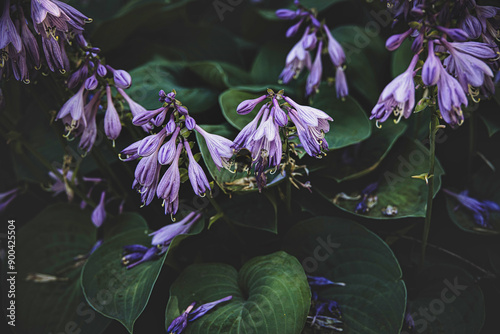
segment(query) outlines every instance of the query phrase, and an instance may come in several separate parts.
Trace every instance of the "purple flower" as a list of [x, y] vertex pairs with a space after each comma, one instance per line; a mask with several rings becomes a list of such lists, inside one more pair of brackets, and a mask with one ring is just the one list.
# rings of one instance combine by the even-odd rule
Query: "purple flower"
[[253, 120], [246, 125], [238, 134], [234, 140], [233, 143], [232, 147], [236, 150], [238, 150], [245, 147], [246, 142], [247, 142], [249, 137], [254, 133], [256, 129], [260, 119], [264, 112], [264, 111], [268, 110], [269, 106], [266, 104], [264, 104], [259, 111]]
[[2, 16], [0, 18], [0, 32], [1, 30], [0, 39], [0, 49], [5, 49], [10, 43], [14, 47], [17, 52], [20, 52], [22, 48], [22, 42], [21, 37], [14, 24], [10, 16], [10, 0], [6, 0], [5, 2]]
[[335, 39], [331, 34], [331, 33], [329, 29], [326, 25], [323, 25], [324, 29], [325, 34], [326, 33], [328, 41], [328, 52], [334, 66], [337, 67], [341, 66], [345, 61], [345, 54], [342, 47]]
[[15, 188], [13, 189], [3, 193], [0, 193], [0, 213], [4, 211], [11, 202], [17, 197], [19, 189], [17, 188]]
[[40, 67], [40, 56], [39, 51], [38, 44], [27, 24], [22, 9], [20, 10], [21, 15], [21, 34], [20, 34], [25, 51], [30, 60], [33, 67], [38, 68]]
[[[129, 97], [122, 88], [118, 87], [117, 88], [118, 92], [123, 96], [129, 105], [130, 110], [132, 114], [133, 118], [138, 117], [142, 114], [147, 112], [146, 109], [136, 102]], [[153, 124], [148, 123], [141, 126], [141, 127], [145, 132], [149, 132], [153, 128]]]
[[97, 70], [97, 74], [101, 77], [105, 77], [107, 73], [107, 70], [105, 66], [100, 63], [98, 63]]
[[240, 103], [237, 108], [236, 111], [239, 115], [244, 115], [249, 113], [260, 103], [266, 99], [267, 95], [263, 95], [259, 97], [258, 98], [246, 100]]
[[492, 228], [491, 224], [488, 222], [489, 218], [490, 212], [500, 212], [500, 205], [495, 202], [487, 200], [480, 201], [474, 198], [470, 197], [467, 190], [459, 193], [455, 193], [447, 189], [443, 189], [444, 192], [457, 200], [459, 204], [463, 206], [473, 214], [475, 222], [480, 226], [486, 228]]
[[167, 129], [163, 128], [156, 134], [154, 134], [146, 137], [141, 140], [137, 153], [140, 155], [138, 156], [144, 157], [149, 156], [158, 150], [160, 146], [163, 142], [167, 134], [166, 135], [166, 130]]
[[467, 106], [468, 102], [465, 92], [459, 82], [446, 71], [440, 63], [439, 79], [437, 83], [438, 91], [438, 104], [441, 115], [445, 121], [447, 123], [454, 127], [461, 125], [464, 119], [463, 113], [461, 109], [461, 104]]
[[295, 44], [287, 56], [286, 61], [285, 67], [281, 73], [279, 77], [286, 84], [291, 81], [292, 78], [296, 78], [300, 73], [304, 67], [311, 68], [311, 60], [309, 52], [304, 48], [303, 43], [307, 35], [308, 31], [307, 29], [301, 40]]
[[153, 236], [151, 244], [160, 248], [161, 250], [159, 254], [161, 254], [167, 251], [168, 247], [175, 237], [182, 234], [186, 234], [191, 228], [194, 223], [199, 220], [202, 214], [195, 212], [191, 212], [183, 219], [179, 222], [167, 225], [156, 231], [150, 234], [150, 236]]
[[159, 151], [158, 158], [158, 162], [162, 165], [167, 165], [171, 163], [175, 157], [176, 153], [176, 143], [177, 137], [180, 131], [180, 127], [177, 127], [170, 139], [167, 143], [163, 144]]
[[336, 74], [335, 78], [336, 86], [336, 90], [337, 98], [345, 98], [349, 93], [346, 77], [345, 73], [342, 67], [340, 67], [340, 66], [336, 68]]
[[432, 86], [437, 83], [439, 79], [440, 69], [442, 67], [440, 61], [435, 54], [434, 49], [433, 41], [429, 41], [428, 46], [428, 56], [426, 60], [422, 69], [422, 80], [426, 86]]
[[233, 143], [232, 141], [221, 136], [209, 133], [204, 130], [197, 124], [194, 129], [203, 136], [206, 142], [207, 147], [214, 162], [218, 169], [222, 167], [227, 168], [229, 167], [229, 159], [232, 157], [233, 153], [232, 147]]
[[213, 308], [217, 305], [221, 303], [232, 299], [231, 295], [224, 298], [217, 300], [213, 302], [203, 304], [193, 311], [192, 311], [196, 302], [191, 303], [181, 315], [172, 321], [167, 330], [168, 333], [174, 334], [178, 334], [182, 333], [187, 326], [188, 322], [193, 321], [204, 315]]
[[323, 119], [318, 119], [318, 126], [311, 126], [305, 123], [299, 115], [295, 109], [290, 109], [288, 115], [289, 113], [290, 118], [295, 125], [301, 143], [303, 147], [307, 154], [314, 157], [320, 157], [324, 151], [328, 151], [328, 144], [325, 138], [324, 139], [324, 134], [329, 131], [329, 124], [327, 120]]
[[310, 286], [321, 286], [332, 285], [345, 286], [345, 283], [341, 283], [333, 282], [324, 277], [315, 276], [311, 276], [307, 275], [308, 282]]
[[116, 87], [118, 87], [122, 89], [126, 89], [130, 87], [132, 83], [132, 79], [130, 74], [126, 71], [122, 70], [116, 70], [111, 67], [111, 66], [107, 65], [106, 67], [113, 73], [113, 76]]
[[481, 35], [482, 29], [481, 23], [478, 18], [472, 16], [468, 10], [469, 9], [465, 9], [465, 13], [466, 13], [464, 18], [460, 25], [461, 29], [466, 32], [470, 39], [477, 39]]
[[[112, 97], [111, 90], [109, 85], [106, 86], [107, 100], [107, 108], [104, 119], [104, 130], [107, 137], [113, 141], [119, 136], [122, 128], [121, 121], [113, 102]], [[113, 143], [114, 146], [114, 141]]]
[[97, 88], [98, 84], [97, 77], [96, 79], [95, 72], [92, 76], [88, 77], [85, 81], [85, 88], [88, 90], [93, 90]]
[[210, 190], [210, 186], [207, 178], [201, 166], [198, 164], [193, 155], [190, 148], [189, 144], [185, 139], [184, 146], [189, 158], [188, 173], [189, 179], [193, 188], [193, 190], [196, 194], [203, 197], [205, 193]]
[[101, 91], [96, 92], [91, 100], [84, 108], [84, 112], [86, 123], [86, 125], [84, 129], [80, 140], [79, 147], [88, 152], [91, 150], [95, 142], [97, 136], [97, 132], [96, 115], [101, 101], [100, 100]]
[[100, 201], [93, 211], [91, 217], [91, 219], [94, 225], [98, 228], [102, 225], [106, 218], [105, 203], [105, 196], [106, 194], [104, 190], [101, 194]]
[[300, 15], [301, 11], [299, 10], [294, 11], [289, 9], [278, 9], [276, 12], [276, 16], [281, 19], [286, 20], [292, 20], [296, 18]]
[[182, 143], [179, 143], [176, 150], [176, 155], [173, 160], [170, 166], [165, 173], [161, 179], [156, 190], [157, 196], [163, 199], [163, 205], [165, 208], [165, 214], [171, 214], [175, 215], [178, 209], [178, 194], [180, 187], [180, 176], [178, 162], [180, 155], [182, 151]]
[[372, 110], [370, 119], [376, 118], [378, 122], [384, 122], [393, 112], [395, 116], [399, 116], [398, 121], [399, 121], [403, 115], [406, 119], [410, 116], [415, 104], [415, 99], [414, 68], [416, 65], [419, 58], [416, 54], [412, 60], [407, 70], [401, 74], [385, 87], [379, 98], [377, 105]]
[[436, 28], [447, 35], [453, 40], [459, 42], [464, 42], [468, 40], [469, 36], [464, 30], [457, 28], [446, 28], [441, 26], [437, 26]]
[[86, 125], [84, 115], [84, 102], [83, 95], [85, 87], [86, 86], [82, 85], [77, 93], [66, 102], [57, 114], [56, 119], [57, 120], [69, 115], [71, 116], [71, 124], [70, 128], [72, 129], [76, 128], [81, 120], [84, 126]]
[[158, 253], [158, 248], [153, 246], [153, 247], [148, 248], [144, 246], [140, 245], [130, 245], [128, 246], [124, 246], [124, 254], [121, 260], [121, 262], [128, 270], [142, 263], [149, 261], [154, 260], [159, 258]]
[[393, 35], [388, 38], [386, 42], [386, 47], [389, 51], [393, 51], [399, 48], [402, 43], [413, 31], [413, 29], [409, 29], [405, 32], [400, 34]]
[[196, 121], [191, 116], [187, 115], [185, 117], [185, 122], [186, 128], [190, 131], [194, 129], [196, 125]]
[[290, 27], [289, 28], [286, 33], [286, 37], [288, 38], [294, 36], [298, 31], [300, 27], [304, 20], [304, 18], [303, 17], [300, 21]]
[[309, 126], [316, 127], [319, 125], [319, 120], [334, 121], [329, 115], [322, 111], [318, 109], [308, 106], [300, 105], [287, 96], [283, 96], [284, 100], [294, 109], [297, 111], [297, 115], [301, 120], [305, 124]]
[[322, 41], [320, 41], [318, 47], [316, 56], [306, 83], [306, 96], [309, 96], [316, 92], [318, 92], [318, 88], [321, 82], [322, 72], [322, 64], [321, 60], [322, 46], [323, 46]]

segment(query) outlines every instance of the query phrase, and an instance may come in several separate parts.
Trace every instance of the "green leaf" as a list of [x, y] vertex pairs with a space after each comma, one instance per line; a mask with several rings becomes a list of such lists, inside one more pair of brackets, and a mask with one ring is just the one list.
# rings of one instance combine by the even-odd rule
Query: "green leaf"
[[185, 68], [185, 64], [181, 62], [171, 62], [161, 59], [156, 59], [130, 71], [133, 81], [133, 85], [127, 90], [127, 94], [138, 103], [147, 109], [158, 109], [161, 105], [158, 101], [158, 93], [161, 88], [167, 92], [175, 89], [177, 93], [176, 98], [182, 102], [189, 110], [190, 113], [199, 113], [207, 110], [217, 104], [217, 93], [210, 88], [198, 86], [191, 86], [193, 83], [188, 81], [188, 74]]
[[364, 111], [357, 101], [350, 96], [346, 97], [345, 101], [336, 98], [331, 88], [325, 85], [321, 85], [320, 91], [316, 96], [311, 106], [324, 111], [333, 118], [330, 130], [325, 136], [331, 150], [337, 149], [354, 144], [366, 139], [370, 136], [372, 126]]
[[[171, 250], [185, 235], [177, 236], [173, 241], [167, 252], [160, 259], [143, 263], [131, 269], [126, 269], [120, 262], [124, 245], [139, 244], [147, 246], [152, 245], [146, 221], [139, 214], [131, 214], [124, 217], [124, 226], [114, 231], [115, 235], [100, 246], [91, 256], [85, 265], [82, 274], [82, 286], [86, 299], [95, 310], [109, 318], [117, 320], [125, 326], [130, 333], [132, 333], [134, 324], [145, 308], [166, 257]], [[198, 221], [191, 229], [189, 234], [199, 233], [203, 227], [203, 221]], [[116, 224], [120, 224], [119, 220]]]
[[474, 277], [464, 270], [458, 267], [444, 263], [437, 263], [426, 266], [416, 279], [419, 288], [414, 298], [409, 301], [408, 305], [415, 323], [415, 332], [423, 332], [431, 334], [476, 334], [481, 332], [485, 317], [484, 297], [482, 291]]
[[[83, 334], [92, 334], [101, 333], [111, 321], [95, 312], [87, 303], [83, 295], [80, 285], [80, 275], [83, 263], [73, 259], [89, 252], [96, 241], [96, 231], [91, 221], [89, 211], [82, 211], [75, 205], [57, 204], [47, 208], [24, 226], [17, 234], [15, 270], [6, 271], [17, 271], [15, 304], [16, 308], [16, 333], [36, 334], [41, 333], [56, 333], [79, 332]], [[57, 281], [39, 283], [32, 280], [27, 280], [29, 275], [33, 273], [50, 275], [58, 278]]]
[[[407, 127], [404, 123], [395, 124], [392, 122], [388, 122], [380, 129], [376, 128], [372, 130], [372, 135], [367, 139], [358, 144], [328, 153], [328, 155], [322, 159], [311, 165], [308, 165], [311, 171], [317, 171], [318, 175], [336, 180], [337, 182], [341, 182], [355, 179], [363, 176], [371, 172], [376, 169], [389, 153], [397, 140], [405, 131]], [[349, 163], [344, 162], [346, 155], [354, 160]]]
[[[226, 193], [253, 192], [258, 190], [257, 184], [252, 180], [253, 172], [232, 172], [224, 168], [218, 169], [211, 156], [203, 136], [198, 133], [196, 133], [197, 142], [202, 154], [203, 160], [212, 177], [223, 191]], [[235, 131], [225, 123], [220, 125], [200, 125], [203, 129], [212, 134], [217, 134], [229, 139], [234, 139], [236, 135]], [[279, 172], [277, 172], [268, 176], [268, 187], [276, 184], [284, 179]]]
[[288, 50], [284, 45], [273, 43], [272, 44], [268, 44], [261, 47], [259, 52], [254, 61], [250, 74], [255, 84], [272, 85], [277, 85], [279, 76], [284, 66]]
[[[449, 195], [445, 195], [448, 213], [453, 222], [461, 229], [467, 232], [483, 235], [496, 235], [500, 234], [500, 212], [490, 211], [487, 221], [491, 224], [492, 228], [488, 228], [482, 227], [475, 222], [473, 212], [460, 205], [458, 201]], [[478, 172], [473, 175], [469, 192], [469, 196], [481, 201], [486, 200], [495, 202], [500, 206], [500, 172], [494, 172], [488, 167], [483, 167]], [[459, 193], [461, 190], [453, 191]]]
[[191, 71], [195, 73], [208, 84], [217, 88], [222, 89], [249, 84], [250, 80], [250, 75], [242, 69], [231, 64], [222, 62], [204, 61], [196, 62], [188, 63], [187, 66]]
[[[377, 172], [372, 173], [372, 175], [355, 183], [343, 183], [339, 187], [335, 182], [326, 180], [312, 183], [316, 190], [331, 203], [348, 212], [364, 217], [378, 219], [383, 219], [411, 217], [425, 217], [427, 195], [427, 186], [424, 180], [411, 177], [428, 172], [428, 161], [429, 151], [421, 143], [405, 138], [401, 138], [396, 146], [385, 160], [386, 162], [379, 167]], [[351, 196], [359, 195], [366, 186], [375, 181], [379, 181], [379, 186], [375, 193], [378, 198], [377, 204], [366, 214], [359, 214], [354, 212], [356, 207], [360, 200], [349, 200], [335, 199], [337, 194], [343, 192]], [[441, 186], [441, 177], [444, 173], [440, 163], [436, 158], [434, 189], [434, 195], [438, 192]], [[389, 205], [397, 207], [398, 213], [390, 217], [382, 215], [382, 210]]]
[[239, 115], [236, 111], [238, 105], [245, 100], [258, 98], [260, 96], [267, 94], [264, 89], [261, 94], [255, 93], [251, 93], [239, 90], [233, 89], [229, 89], [222, 93], [219, 97], [219, 103], [223, 114], [227, 121], [234, 127], [239, 130], [243, 129], [247, 124], [253, 120], [258, 112], [265, 101], [261, 103], [251, 112], [245, 115]]
[[410, 40], [406, 39], [397, 50], [392, 53], [391, 72], [393, 77], [396, 77], [406, 71], [411, 61], [414, 54], [411, 49], [411, 44]]
[[381, 80], [386, 74], [389, 60], [387, 51], [384, 46], [385, 43], [379, 35], [372, 37], [367, 35], [366, 30], [362, 27], [351, 25], [337, 27], [331, 31], [332, 34], [342, 46], [346, 55], [346, 63], [347, 67], [346, 72], [347, 80], [350, 87], [354, 87], [358, 93], [362, 95], [371, 104], [375, 104], [383, 88], [380, 84]]
[[345, 219], [332, 217], [316, 217], [299, 223], [292, 227], [285, 237], [283, 246], [284, 250], [296, 256], [303, 266], [307, 274], [313, 276], [321, 276], [335, 282], [344, 282], [346, 286], [337, 286], [325, 287], [319, 291], [319, 298], [336, 301], [339, 305], [345, 325], [344, 332], [351, 334], [357, 333], [362, 334], [370, 333], [377, 334], [399, 334], [404, 316], [406, 301], [406, 289], [402, 277], [402, 272], [396, 259], [390, 248], [377, 236], [357, 223]]
[[186, 329], [186, 334], [203, 333], [301, 333], [310, 305], [310, 292], [305, 274], [299, 262], [293, 257], [283, 252], [277, 252], [272, 254], [253, 258], [244, 264], [239, 273], [232, 267], [224, 263], [196, 264], [192, 265], [185, 269], [171, 287], [169, 300], [166, 311], [166, 327], [190, 305], [193, 301], [197, 301], [196, 308], [204, 303], [210, 302], [232, 295], [232, 300], [220, 304], [199, 319], [189, 323]]

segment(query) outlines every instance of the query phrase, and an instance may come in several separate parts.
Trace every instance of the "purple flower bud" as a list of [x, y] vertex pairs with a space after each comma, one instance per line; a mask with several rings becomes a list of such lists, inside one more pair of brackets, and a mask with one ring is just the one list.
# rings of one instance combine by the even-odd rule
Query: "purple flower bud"
[[327, 46], [330, 57], [334, 66], [338, 67], [342, 65], [345, 61], [345, 54], [343, 50], [341, 45], [335, 39], [331, 34], [327, 26], [325, 24], [324, 26], [324, 32], [326, 33], [328, 40], [328, 46]]
[[167, 330], [168, 333], [174, 334], [178, 334], [182, 333], [187, 326], [187, 317], [188, 315], [191, 311], [196, 303], [192, 302], [181, 315], [172, 321]]
[[277, 124], [282, 127], [286, 126], [288, 122], [288, 118], [286, 114], [282, 109], [279, 104], [279, 103], [276, 98], [273, 98], [273, 106], [274, 116]]
[[344, 98], [349, 94], [347, 82], [345, 73], [342, 67], [341, 68], [340, 66], [336, 68], [336, 75], [335, 79], [336, 87], [337, 98]]
[[154, 246], [161, 246], [162, 250], [160, 254], [167, 250], [167, 248], [176, 236], [182, 234], [186, 234], [191, 228], [193, 224], [201, 218], [201, 214], [196, 212], [190, 212], [187, 216], [177, 223], [169, 224], [150, 234], [150, 236], [153, 236], [151, 243]]
[[430, 86], [434, 85], [438, 82], [439, 78], [440, 70], [440, 61], [437, 57], [434, 52], [434, 46], [433, 41], [429, 41], [428, 46], [428, 56], [423, 66], [422, 71], [422, 79], [425, 85]]
[[188, 115], [188, 109], [184, 106], [176, 105], [176, 108], [179, 113], [183, 115]]
[[164, 127], [161, 131], [156, 134], [148, 136], [143, 139], [142, 139], [137, 152], [139, 156], [144, 157], [149, 156], [154, 153], [163, 142], [166, 136], [166, 131]]
[[469, 39], [469, 35], [463, 30], [458, 28], [444, 28], [446, 27], [437, 26], [437, 29], [442, 32], [446, 34], [453, 40], [459, 42], [464, 42], [468, 40]]
[[303, 17], [299, 22], [293, 25], [287, 30], [286, 35], [287, 38], [291, 37], [297, 33], [301, 25], [304, 20]]
[[6, 0], [5, 3], [3, 13], [0, 19], [0, 31], [2, 32], [0, 35], [0, 50], [6, 48], [10, 43], [18, 53], [21, 52], [22, 46], [22, 41], [20, 36], [10, 16], [10, 0]]
[[195, 320], [200, 317], [204, 315], [218, 304], [232, 299], [231, 295], [228, 296], [223, 298], [215, 301], [214, 302], [206, 303], [202, 305], [193, 311], [188, 315], [188, 318], [190, 322]]
[[423, 33], [419, 33], [414, 40], [412, 44], [411, 50], [415, 53], [418, 53], [423, 47], [424, 39], [424, 35]]
[[115, 83], [116, 86], [122, 88], [122, 89], [126, 89], [130, 87], [132, 83], [132, 79], [129, 73], [123, 70], [114, 70], [113, 72], [113, 76]]
[[309, 96], [318, 91], [318, 88], [321, 82], [322, 72], [322, 64], [321, 60], [322, 46], [322, 41], [320, 41], [318, 47], [317, 53], [309, 75], [308, 74], [306, 85], [306, 96]]
[[118, 137], [120, 133], [122, 128], [121, 121], [113, 102], [112, 97], [110, 86], [109, 85], [106, 87], [107, 99], [107, 108], [106, 113], [104, 119], [104, 128], [106, 136], [110, 139], [114, 140]]
[[292, 11], [294, 10], [286, 9], [280, 9], [276, 11], [276, 15], [279, 19], [288, 20], [292, 20], [296, 18], [300, 14], [300, 10]]
[[123, 246], [123, 251], [125, 254], [128, 253], [140, 252], [145, 253], [148, 249], [148, 247], [142, 245], [136, 244], [134, 245], [129, 245]]
[[191, 183], [193, 190], [198, 196], [202, 196], [208, 191], [210, 191], [210, 186], [207, 178], [205, 173], [202, 168], [195, 159], [192, 153], [188, 141], [184, 140], [185, 151], [187, 152], [189, 160], [188, 173], [189, 179]]
[[97, 69], [97, 74], [101, 77], [105, 77], [107, 73], [107, 70], [105, 66], [99, 63]]
[[191, 116], [187, 115], [185, 119], [185, 124], [187, 129], [191, 131], [192, 130], [193, 130], [196, 125], [196, 121]]
[[159, 151], [158, 156], [158, 162], [162, 165], [166, 165], [170, 164], [173, 160], [175, 156], [176, 150], [176, 140], [180, 130], [178, 126], [169, 141], [162, 145], [162, 146]]
[[91, 219], [94, 225], [98, 228], [100, 227], [105, 220], [106, 216], [105, 207], [105, 196], [106, 194], [104, 190], [101, 194], [100, 202], [99, 203], [92, 212]]
[[400, 46], [405, 39], [412, 33], [413, 29], [410, 29], [405, 32], [401, 34], [399, 34], [393, 35], [388, 38], [386, 42], [386, 47], [389, 51], [393, 51], [400, 47]]
[[267, 95], [263, 95], [259, 97], [258, 98], [246, 100], [240, 103], [237, 108], [236, 110], [239, 115], [244, 115], [249, 113], [260, 103], [266, 99]]
[[177, 126], [175, 122], [175, 118], [173, 112], [170, 117], [169, 121], [166, 126], [167, 132], [167, 133], [171, 133], [175, 130]]
[[313, 33], [305, 35], [302, 41], [304, 49], [309, 50], [311, 50], [315, 48], [317, 41], [316, 33], [314, 31]]
[[93, 90], [97, 88], [98, 84], [97, 78], [96, 77], [94, 73], [92, 76], [88, 77], [85, 81], [85, 88], [88, 90]]

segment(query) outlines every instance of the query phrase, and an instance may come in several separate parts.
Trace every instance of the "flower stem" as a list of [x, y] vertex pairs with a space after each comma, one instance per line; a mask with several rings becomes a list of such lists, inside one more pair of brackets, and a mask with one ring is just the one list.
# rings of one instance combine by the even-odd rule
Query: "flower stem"
[[429, 159], [428, 184], [427, 205], [426, 209], [426, 213], [423, 232], [422, 243], [421, 256], [420, 269], [422, 269], [424, 265], [426, 250], [430, 228], [431, 220], [432, 208], [434, 193], [434, 180], [435, 158], [435, 145], [436, 133], [438, 129], [439, 119], [437, 113], [434, 108], [431, 112], [429, 139], [430, 146]]

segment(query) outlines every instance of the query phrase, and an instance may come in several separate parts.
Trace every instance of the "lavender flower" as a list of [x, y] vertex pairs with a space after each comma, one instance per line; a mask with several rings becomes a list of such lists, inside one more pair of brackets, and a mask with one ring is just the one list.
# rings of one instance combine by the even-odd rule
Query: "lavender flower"
[[442, 66], [440, 61], [435, 54], [433, 41], [429, 41], [428, 48], [428, 55], [427, 59], [424, 64], [422, 71], [422, 79], [425, 85], [430, 86], [435, 85], [439, 79], [440, 69]]
[[233, 154], [231, 147], [234, 143], [230, 140], [218, 135], [211, 134], [202, 129], [200, 126], [196, 125], [194, 129], [203, 136], [206, 142], [207, 147], [213, 160], [215, 164], [219, 169], [223, 167], [226, 168], [230, 167], [229, 160]]
[[160, 248], [160, 254], [166, 252], [170, 244], [176, 236], [182, 234], [186, 234], [191, 228], [194, 223], [200, 219], [201, 213], [191, 212], [183, 219], [179, 222], [167, 225], [160, 229], [150, 234], [153, 238], [151, 244]]
[[306, 96], [312, 95], [313, 93], [318, 91], [318, 88], [321, 82], [322, 72], [322, 65], [321, 61], [322, 45], [324, 44], [320, 40], [316, 56], [306, 83]]
[[112, 72], [115, 84], [117, 88], [126, 89], [130, 87], [132, 83], [132, 79], [129, 73], [123, 70], [116, 70], [111, 67], [111, 66], [107, 65], [106, 68], [110, 71]]
[[237, 108], [236, 110], [239, 115], [244, 115], [250, 113], [256, 106], [267, 98], [267, 95], [263, 95], [259, 97], [254, 99], [246, 100], [240, 103]]
[[481, 201], [476, 199], [469, 196], [469, 191], [467, 190], [463, 191], [459, 193], [455, 193], [447, 189], [443, 189], [444, 192], [449, 195], [456, 199], [460, 204], [472, 213], [476, 224], [484, 228], [492, 228], [492, 227], [488, 220], [489, 220], [490, 212], [500, 212], [500, 205], [497, 203], [492, 201], [486, 200]]
[[106, 218], [105, 203], [105, 196], [106, 194], [104, 190], [101, 194], [100, 201], [93, 211], [91, 217], [91, 219], [94, 225], [98, 228], [102, 225]]
[[[146, 109], [136, 102], [129, 97], [122, 88], [118, 87], [117, 88], [118, 92], [123, 96], [129, 105], [130, 110], [134, 118], [146, 112]], [[140, 127], [146, 132], [148, 132], [153, 129], [153, 125], [149, 123], [145, 124]]]
[[414, 69], [418, 60], [418, 55], [415, 55], [412, 60], [407, 70], [394, 79], [392, 82], [387, 85], [380, 96], [377, 104], [372, 110], [370, 119], [376, 118], [378, 122], [384, 122], [393, 113], [400, 120], [403, 115], [406, 119], [410, 116], [415, 104], [415, 98]]
[[467, 107], [468, 101], [464, 91], [460, 84], [455, 78], [448, 74], [441, 64], [439, 62], [439, 79], [437, 83], [438, 91], [438, 103], [440, 112], [445, 122], [454, 127], [461, 125], [464, 119], [461, 107], [463, 103]]
[[113, 140], [113, 144], [114, 146], [114, 141], [120, 134], [122, 127], [121, 123], [120, 118], [114, 105], [112, 98], [111, 90], [109, 85], [106, 86], [107, 102], [107, 108], [104, 119], [104, 130], [106, 135], [109, 139]]
[[96, 116], [100, 103], [100, 99], [101, 91], [97, 91], [92, 98], [88, 104], [84, 106], [85, 125], [80, 140], [79, 147], [87, 152], [91, 150], [96, 140], [97, 136], [97, 131]]
[[324, 277], [318, 276], [311, 276], [307, 275], [308, 283], [311, 286], [323, 286], [332, 285], [345, 286], [345, 283], [340, 283], [331, 281]]
[[141, 245], [130, 245], [122, 247], [124, 250], [122, 260], [121, 258], [122, 265], [126, 266], [127, 269], [130, 269], [142, 263], [149, 261], [155, 260], [159, 258], [158, 252], [158, 248], [153, 246], [149, 248]]
[[346, 77], [345, 73], [343, 68], [339, 66], [339, 67], [336, 68], [336, 75], [335, 79], [336, 85], [336, 90], [337, 98], [345, 98], [349, 93]]
[[56, 116], [56, 120], [60, 119], [67, 116], [71, 116], [71, 120], [68, 128], [70, 132], [77, 127], [81, 120], [85, 127], [86, 124], [84, 116], [84, 100], [83, 95], [85, 87], [86, 86], [82, 85], [76, 94], [67, 101], [60, 110]]
[[6, 0], [4, 5], [2, 17], [1, 15], [0, 20], [0, 31], [3, 31], [0, 35], [0, 49], [5, 49], [10, 43], [14, 47], [17, 52], [21, 52], [22, 46], [22, 41], [20, 35], [10, 17], [10, 0]]
[[285, 84], [289, 83], [292, 79], [297, 77], [305, 67], [311, 69], [311, 58], [309, 52], [303, 47], [304, 39], [308, 36], [306, 31], [300, 41], [296, 43], [287, 56], [285, 66], [279, 77]]
[[182, 151], [182, 143], [179, 143], [176, 150], [176, 154], [170, 166], [165, 173], [161, 179], [156, 190], [158, 198], [163, 198], [163, 204], [162, 204], [165, 208], [165, 214], [173, 214], [175, 215], [178, 209], [178, 205], [179, 201], [178, 194], [180, 187], [180, 179], [179, 166], [178, 166], [180, 154]]
[[196, 302], [191, 303], [181, 315], [172, 321], [172, 322], [167, 329], [167, 333], [178, 334], [182, 333], [187, 326], [188, 322], [194, 321], [205, 314], [216, 306], [221, 303], [232, 299], [231, 295], [218, 300], [212, 302], [203, 304], [193, 311], [192, 311]]
[[188, 142], [184, 141], [185, 152], [187, 152], [189, 160], [188, 173], [191, 184], [195, 193], [200, 196], [204, 196], [207, 191], [210, 191], [210, 186], [207, 178], [201, 166], [197, 162], [194, 157], [192, 153]]

